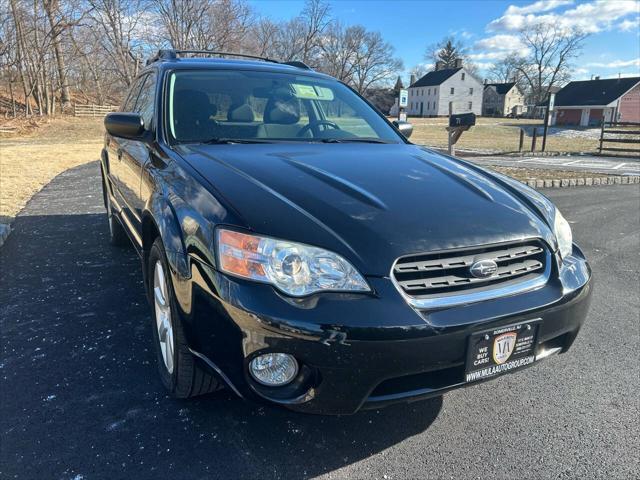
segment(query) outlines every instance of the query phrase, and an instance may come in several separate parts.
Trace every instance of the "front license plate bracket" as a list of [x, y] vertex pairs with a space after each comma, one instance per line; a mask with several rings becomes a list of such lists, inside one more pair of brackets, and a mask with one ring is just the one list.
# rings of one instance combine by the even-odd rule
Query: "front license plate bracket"
[[525, 367], [535, 362], [535, 353], [538, 331], [541, 320], [538, 318], [482, 331], [471, 334], [468, 341], [465, 375], [465, 382], [471, 382], [487, 379]]

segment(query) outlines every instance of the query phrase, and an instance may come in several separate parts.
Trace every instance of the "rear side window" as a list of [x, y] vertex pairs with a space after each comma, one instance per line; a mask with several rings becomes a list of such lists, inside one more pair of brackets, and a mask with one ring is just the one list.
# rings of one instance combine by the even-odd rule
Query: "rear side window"
[[135, 80], [131, 87], [127, 96], [121, 108], [121, 112], [134, 112], [135, 105], [139, 94], [142, 83], [145, 79], [145, 77], [142, 77]]
[[138, 97], [134, 111], [142, 116], [146, 130], [152, 129], [153, 124], [156, 83], [156, 78], [155, 74], [146, 75], [146, 79], [143, 85], [139, 96]]

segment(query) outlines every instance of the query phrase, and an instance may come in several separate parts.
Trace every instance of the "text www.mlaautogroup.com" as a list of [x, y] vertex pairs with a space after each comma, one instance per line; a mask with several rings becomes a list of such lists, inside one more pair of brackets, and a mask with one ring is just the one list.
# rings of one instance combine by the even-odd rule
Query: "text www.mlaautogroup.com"
[[535, 356], [529, 356], [498, 365], [496, 365], [476, 371], [468, 373], [466, 376], [466, 381], [473, 381], [492, 376], [510, 370], [528, 365], [535, 361]]

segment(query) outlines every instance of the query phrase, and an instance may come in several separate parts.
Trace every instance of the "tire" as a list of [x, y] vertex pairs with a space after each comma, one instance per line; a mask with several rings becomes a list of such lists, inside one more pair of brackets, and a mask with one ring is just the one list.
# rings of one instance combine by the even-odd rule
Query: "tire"
[[158, 368], [162, 382], [172, 396], [178, 398], [186, 398], [209, 393], [219, 390], [222, 386], [216, 378], [198, 364], [196, 360], [189, 350], [185, 336], [181, 318], [176, 307], [175, 297], [166, 255], [160, 237], [153, 244], [149, 254], [147, 268], [149, 285], [148, 289], [152, 311], [152, 328]]
[[107, 217], [109, 229], [109, 240], [112, 245], [120, 248], [127, 247], [131, 245], [130, 241], [123, 226], [112, 209], [110, 197], [103, 174], [103, 197], [107, 212]]

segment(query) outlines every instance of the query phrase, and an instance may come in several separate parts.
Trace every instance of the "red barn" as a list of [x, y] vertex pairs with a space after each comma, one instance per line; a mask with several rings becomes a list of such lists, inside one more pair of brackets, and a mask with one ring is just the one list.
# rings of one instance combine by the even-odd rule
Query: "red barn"
[[555, 108], [551, 123], [553, 125], [599, 126], [603, 118], [607, 121], [630, 122], [640, 122], [640, 77], [605, 79], [600, 80], [597, 76], [595, 80], [570, 82], [556, 94], [555, 103]]

